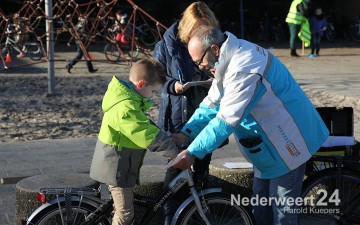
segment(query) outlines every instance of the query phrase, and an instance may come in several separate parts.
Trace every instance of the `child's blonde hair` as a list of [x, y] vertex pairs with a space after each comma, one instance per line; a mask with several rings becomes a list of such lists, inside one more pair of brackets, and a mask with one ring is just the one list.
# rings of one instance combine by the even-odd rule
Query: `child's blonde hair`
[[199, 1], [193, 3], [186, 8], [179, 23], [178, 30], [178, 35], [181, 41], [186, 44], [189, 42], [191, 33], [189, 32], [193, 31], [193, 27], [197, 20], [202, 19], [206, 21], [208, 26], [219, 27], [219, 23], [214, 14], [210, 9], [204, 2]]
[[157, 61], [153, 58], [152, 57], [147, 59], [143, 59], [137, 62], [131, 67], [129, 77], [131, 81], [131, 79], [140, 80], [145, 80], [147, 84], [148, 85], [152, 85], [159, 84], [163, 85], [166, 81], [166, 74], [164, 69], [162, 65]]

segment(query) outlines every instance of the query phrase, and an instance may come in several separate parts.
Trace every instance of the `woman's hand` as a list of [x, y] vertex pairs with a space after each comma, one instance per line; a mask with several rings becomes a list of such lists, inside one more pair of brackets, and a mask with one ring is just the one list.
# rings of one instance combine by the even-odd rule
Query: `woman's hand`
[[176, 82], [175, 82], [174, 86], [175, 92], [176, 94], [180, 94], [184, 93], [188, 88], [189, 90], [189, 86], [184, 85], [182, 84], [178, 81]]

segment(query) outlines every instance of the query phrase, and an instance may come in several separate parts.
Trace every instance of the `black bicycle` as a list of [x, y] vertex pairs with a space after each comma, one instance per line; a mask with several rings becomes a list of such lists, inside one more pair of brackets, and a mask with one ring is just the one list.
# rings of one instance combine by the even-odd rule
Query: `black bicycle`
[[360, 165], [359, 161], [350, 160], [340, 156], [313, 156], [309, 162], [308, 167], [312, 168], [312, 173], [305, 179], [302, 190], [302, 196], [304, 200], [304, 206], [301, 210], [301, 220], [313, 221], [320, 225], [329, 225], [336, 224], [345, 225], [360, 224]]
[[10, 55], [16, 52], [20, 53], [22, 51], [24, 52], [25, 56], [30, 58], [30, 59], [34, 61], [40, 61], [44, 54], [40, 42], [36, 41], [33, 41], [25, 42], [22, 49], [16, 42], [15, 34], [13, 33], [5, 32], [8, 36], [5, 43], [1, 44], [0, 47], [2, 54], [4, 58], [9, 54]]
[[[139, 221], [138, 225], [146, 225], [150, 224], [156, 214], [160, 212], [165, 203], [182, 187], [187, 184], [191, 194], [182, 203], [178, 208], [172, 220], [172, 224], [177, 225], [199, 224], [214, 225], [219, 225], [223, 224], [232, 225], [251, 225], [255, 224], [252, 214], [245, 208], [232, 202], [229, 194], [221, 192], [221, 188], [213, 188], [202, 190], [196, 190], [192, 177], [192, 170], [185, 170], [178, 175], [161, 193], [156, 199], [135, 195], [134, 198], [135, 209], [137, 206], [147, 208], [144, 215]], [[45, 188], [40, 191], [38, 198], [45, 202], [46, 197], [53, 196], [52, 200], [45, 203], [33, 212], [28, 219], [23, 221], [23, 225], [37, 225], [60, 224], [87, 225], [91, 224], [102, 225], [110, 225], [113, 208], [113, 201], [99, 198], [100, 189], [56, 188]]]

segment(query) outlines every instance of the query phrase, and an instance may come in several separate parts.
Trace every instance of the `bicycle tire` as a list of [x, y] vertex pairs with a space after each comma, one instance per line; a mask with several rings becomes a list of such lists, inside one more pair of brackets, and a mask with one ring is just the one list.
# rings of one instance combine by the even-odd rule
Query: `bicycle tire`
[[39, 61], [43, 56], [43, 52], [40, 43], [36, 42], [26, 43], [26, 54], [30, 59], [34, 61]]
[[116, 45], [117, 44], [111, 43], [107, 43], [104, 48], [104, 52], [106, 59], [112, 62], [118, 62], [120, 58], [121, 54]]
[[156, 29], [148, 27], [146, 27], [141, 33], [139, 39], [141, 43], [142, 44], [147, 47], [154, 47], [156, 44], [160, 39], [158, 32]]
[[[251, 225], [255, 224], [253, 216], [251, 212], [242, 206], [238, 205], [232, 203], [229, 195], [224, 193], [212, 193], [204, 196], [205, 199], [210, 212], [207, 212], [206, 214], [211, 224], [215, 224], [219, 225], [223, 224], [232, 225], [230, 224], [243, 225]], [[179, 216], [178, 220], [176, 221], [176, 225], [204, 224], [205, 224], [202, 220], [194, 202], [193, 202], [186, 207], [185, 207], [183, 211]], [[200, 197], [201, 202], [203, 197]]]
[[125, 50], [125, 48], [122, 48], [122, 49], [124, 53], [125, 55], [126, 53], [129, 57], [133, 57], [133, 59], [136, 59], [138, 57], [139, 53], [140, 50], [138, 45], [135, 42], [134, 44], [134, 48], [132, 52], [133, 52], [131, 55], [131, 43], [129, 44], [130, 46], [127, 46]]
[[331, 43], [335, 41], [335, 33], [333, 31], [329, 31], [325, 33], [325, 34], [327, 41]]
[[6, 44], [2, 44], [0, 45], [1, 53], [4, 59], [6, 59], [7, 54], [11, 54], [11, 52], [10, 48], [5, 45]]
[[[27, 222], [26, 224], [31, 225], [65, 225], [67, 221], [62, 221], [60, 212], [65, 219], [66, 217], [66, 213], [65, 202], [61, 202], [59, 207], [58, 202], [52, 205], [39, 212], [32, 220]], [[97, 208], [87, 203], [76, 201], [71, 201], [71, 212], [70, 216], [72, 216], [71, 224], [76, 225], [82, 225], [86, 224], [84, 217], [95, 211]], [[104, 217], [98, 225], [111, 225], [109, 218]]]
[[360, 30], [359, 26], [360, 26], [359, 24], [353, 24], [355, 25], [350, 25], [348, 28], [348, 34], [351, 39], [352, 40], [356, 42], [360, 42]]
[[328, 23], [327, 28], [325, 32], [325, 36], [327, 40], [327, 41], [331, 42], [331, 43], [335, 41], [336, 37], [336, 34], [334, 26], [330, 23]]
[[[338, 176], [338, 168], [330, 168], [317, 172], [305, 179], [302, 190], [302, 197], [314, 198], [313, 204], [305, 206], [301, 209], [301, 220], [306, 223], [306, 221], [316, 221], [318, 225], [328, 225], [343, 224], [334, 217], [340, 215], [341, 215], [354, 198], [360, 191], [360, 173], [350, 169], [342, 168], [341, 178], [342, 178], [338, 194], [340, 201], [339, 207], [329, 201], [329, 200], [337, 187], [336, 184]], [[350, 218], [344, 218], [350, 221], [358, 221], [359, 217], [354, 215]], [[360, 207], [358, 206], [354, 211], [358, 212], [357, 216], [360, 215]], [[323, 206], [318, 206], [319, 200], [327, 204]], [[325, 190], [327, 194], [319, 192], [321, 190]]]

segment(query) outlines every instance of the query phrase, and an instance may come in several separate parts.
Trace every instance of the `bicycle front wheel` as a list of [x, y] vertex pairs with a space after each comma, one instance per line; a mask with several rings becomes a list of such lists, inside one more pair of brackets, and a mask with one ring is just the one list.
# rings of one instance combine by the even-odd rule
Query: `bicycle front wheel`
[[337, 170], [339, 168], [329, 168], [316, 173], [305, 180], [303, 185], [302, 196], [304, 200], [304, 205], [301, 210], [301, 219], [302, 223], [307, 224], [307, 222], [315, 222], [319, 225], [329, 225], [344, 224], [339, 221], [345, 219], [353, 225], [354, 221], [360, 222], [360, 208], [359, 203], [352, 211], [352, 213], [347, 216], [349, 218], [342, 218], [342, 215], [349, 206], [354, 200], [355, 196], [360, 195], [360, 174], [355, 171], [347, 169], [340, 169], [342, 170], [340, 174]]
[[134, 59], [138, 57], [139, 53], [139, 46], [136, 44], [134, 44], [134, 48], [133, 51], [131, 51], [129, 50], [128, 54], [129, 56], [134, 58]]
[[106, 59], [112, 62], [118, 62], [120, 58], [121, 54], [116, 44], [112, 43], [109, 43], [105, 45], [104, 52]]
[[[88, 224], [88, 215], [96, 211], [96, 207], [89, 204], [83, 202], [81, 203], [77, 201], [72, 201], [70, 206], [67, 211], [64, 202], [60, 203], [60, 207], [57, 203], [39, 212], [32, 220], [27, 222], [26, 224], [31, 225], [64, 225], [71, 224], [75, 225], [94, 224], [90, 219]], [[110, 219], [104, 216], [96, 225], [111, 225]]]
[[40, 44], [36, 42], [26, 43], [26, 55], [29, 56], [30, 59], [34, 61], [38, 61], [42, 58], [43, 54], [43, 52]]
[[[229, 195], [222, 193], [213, 193], [204, 196], [206, 204], [208, 209], [205, 213], [207, 217], [211, 224], [222, 225], [251, 225], [255, 224], [252, 214], [247, 209], [242, 206], [238, 205], [232, 203]], [[186, 207], [180, 215], [175, 225], [206, 224], [202, 219], [194, 202]], [[199, 200], [203, 201], [202, 196]]]

